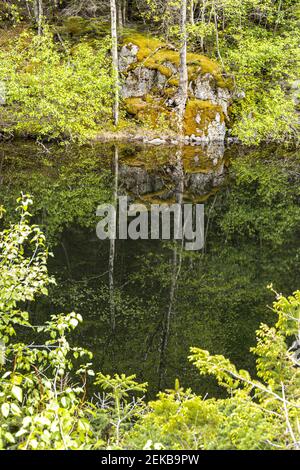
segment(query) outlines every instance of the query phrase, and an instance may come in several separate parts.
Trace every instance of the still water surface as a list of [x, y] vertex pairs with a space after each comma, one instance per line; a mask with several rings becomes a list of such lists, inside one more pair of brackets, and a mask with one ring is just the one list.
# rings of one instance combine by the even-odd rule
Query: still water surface
[[[225, 150], [221, 146], [174, 148], [122, 144], [96, 145], [92, 147], [44, 147], [28, 142], [1, 143], [0, 150], [0, 203], [7, 207], [7, 220], [15, 218], [15, 201], [21, 191], [32, 194], [35, 202], [33, 210], [34, 221], [43, 226], [54, 257], [50, 262], [49, 270], [57, 278], [57, 286], [51, 289], [49, 296], [28, 307], [37, 325], [48, 319], [50, 314], [76, 310], [85, 320], [73, 340], [94, 352], [94, 368], [105, 373], [123, 372], [137, 375], [138, 379], [149, 383], [149, 395], [153, 396], [160, 388], [171, 388], [178, 377], [181, 384], [203, 394], [220, 395], [220, 391], [213, 380], [201, 377], [188, 361], [189, 347], [197, 346], [216, 354], [225, 354], [241, 368], [253, 369], [255, 361], [248, 349], [255, 343], [255, 331], [261, 322], [272, 323], [275, 318], [270, 308], [275, 295], [266, 286], [272, 282], [277, 291], [289, 294], [300, 287], [299, 255], [300, 251], [299, 226], [300, 221], [299, 156], [284, 149], [269, 147], [255, 151], [235, 147]], [[119, 195], [128, 195], [131, 201], [147, 204], [175, 202], [180, 194], [182, 202], [204, 203], [206, 216], [205, 247], [201, 252], [182, 252], [180, 245], [161, 241], [117, 241], [113, 263], [109, 263], [112, 248], [108, 242], [102, 242], [96, 238], [97, 204], [112, 201], [116, 190]], [[115, 318], [115, 329], [112, 329], [112, 313]], [[109, 267], [114, 273], [109, 278]]]

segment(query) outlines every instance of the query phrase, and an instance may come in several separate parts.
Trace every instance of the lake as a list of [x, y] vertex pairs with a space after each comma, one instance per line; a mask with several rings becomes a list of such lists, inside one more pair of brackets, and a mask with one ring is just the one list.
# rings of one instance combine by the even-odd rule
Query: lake
[[[214, 381], [200, 376], [188, 360], [189, 348], [195, 346], [227, 356], [240, 368], [254, 370], [255, 360], [248, 350], [255, 344], [255, 332], [261, 322], [272, 324], [276, 318], [271, 308], [275, 295], [268, 287], [272, 283], [274, 289], [287, 295], [300, 287], [299, 257], [300, 253], [299, 225], [300, 221], [300, 159], [296, 152], [284, 148], [269, 146], [254, 150], [236, 146], [225, 148], [219, 145], [175, 147], [149, 146], [141, 144], [115, 143], [80, 147], [37, 144], [29, 141], [0, 143], [0, 203], [7, 207], [6, 221], [16, 220], [15, 202], [22, 190], [34, 197], [33, 220], [44, 228], [51, 251], [55, 254], [49, 263], [49, 270], [58, 283], [50, 289], [49, 297], [27, 306], [34, 323], [40, 324], [56, 313], [75, 311], [83, 315], [84, 323], [76, 332], [73, 341], [91, 350], [94, 355], [94, 370], [106, 373], [136, 374], [139, 380], [149, 382], [149, 397], [153, 397], [161, 389], [173, 387], [176, 379], [184, 386], [204, 395], [221, 396], [221, 392]], [[108, 241], [100, 241], [96, 235], [96, 210], [99, 204], [111, 202], [117, 194], [150, 208], [151, 204], [170, 204], [179, 201], [205, 205], [205, 246], [201, 251], [184, 251], [181, 243], [158, 240], [119, 240], [113, 245]]]

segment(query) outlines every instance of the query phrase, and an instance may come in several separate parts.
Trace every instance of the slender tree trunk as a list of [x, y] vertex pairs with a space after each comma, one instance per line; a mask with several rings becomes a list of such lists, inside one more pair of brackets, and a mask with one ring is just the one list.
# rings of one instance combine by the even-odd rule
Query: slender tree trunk
[[220, 52], [219, 43], [219, 35], [218, 24], [217, 13], [214, 5], [214, 19], [216, 35], [216, 43], [217, 53], [220, 61], [221, 61], [223, 67], [224, 69], [224, 63]]
[[116, 0], [110, 0], [111, 14], [111, 27], [112, 49], [112, 62], [114, 82], [114, 95], [113, 114], [113, 118], [115, 126], [117, 126], [119, 122], [119, 76], [118, 53], [118, 46], [117, 23], [117, 13]]
[[112, 235], [110, 239], [109, 267], [109, 294], [110, 299], [109, 301], [110, 311], [110, 315], [111, 327], [114, 332], [116, 324], [115, 303], [115, 262], [116, 246], [117, 224], [117, 213], [118, 191], [119, 167], [119, 160], [118, 149], [115, 145], [113, 162], [114, 170], [114, 195], [113, 195], [115, 211], [114, 216], [112, 223]]
[[38, 35], [41, 35], [42, 33], [42, 29], [43, 11], [43, 5], [42, 0], [34, 0], [33, 8], [34, 12], [35, 21], [38, 27]]
[[118, 26], [121, 30], [122, 29], [124, 24], [123, 19], [123, 1], [121, 0], [117, 0], [117, 8]]
[[277, 15], [277, 16], [274, 28], [274, 31], [275, 33], [278, 27], [280, 16], [280, 14], [282, 6], [282, 0], [279, 0]]
[[194, 25], [195, 22], [194, 17], [194, 10], [195, 4], [194, 0], [190, 0], [190, 24], [193, 25]]
[[[205, 21], [206, 7], [206, 2], [207, 1], [203, 0], [203, 5], [201, 13], [201, 21], [202, 25], [205, 25]], [[204, 36], [202, 36], [201, 39], [201, 49], [203, 53], [204, 51]]]
[[124, 26], [127, 22], [127, 0], [123, 0], [123, 24]]
[[183, 123], [186, 106], [188, 95], [188, 79], [187, 56], [187, 33], [186, 29], [187, 15], [187, 0], [181, 0], [181, 12], [180, 27], [181, 41], [180, 58], [179, 81], [178, 104], [179, 126], [181, 134], [183, 133]]
[[26, 7], [29, 19], [32, 20], [32, 15], [28, 1], [29, 0], [26, 0], [25, 3], [26, 3]]

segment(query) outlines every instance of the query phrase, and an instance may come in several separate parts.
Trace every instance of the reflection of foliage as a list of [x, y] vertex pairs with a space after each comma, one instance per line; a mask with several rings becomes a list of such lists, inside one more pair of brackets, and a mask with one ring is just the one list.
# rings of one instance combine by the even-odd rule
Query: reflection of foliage
[[[104, 367], [108, 373], [118, 372], [137, 373], [140, 379], [149, 381], [149, 392], [152, 397], [157, 389], [157, 370], [164, 318], [169, 300], [172, 271], [172, 244], [163, 245], [155, 242], [117, 243], [114, 302], [116, 306], [117, 327], [115, 337], [111, 333], [109, 322], [109, 298], [107, 266], [109, 245], [98, 243], [94, 232], [96, 223], [95, 210], [97, 203], [110, 200], [110, 177], [105, 168], [105, 153], [110, 153], [109, 146], [66, 150], [53, 147], [48, 155], [27, 144], [12, 151], [10, 144], [5, 144], [10, 151], [6, 152], [3, 168], [4, 183], [1, 192], [9, 217], [13, 216], [13, 199], [24, 187], [35, 195], [35, 219], [44, 225], [52, 245], [56, 247], [55, 259], [51, 263], [51, 270], [59, 281], [61, 287], [51, 287], [49, 303], [39, 302], [36, 314], [41, 322], [51, 313], [74, 310], [84, 314], [85, 320], [73, 340], [94, 349], [97, 368]], [[254, 340], [254, 332], [261, 320], [271, 321], [264, 307], [272, 300], [265, 286], [272, 281], [277, 288], [286, 293], [296, 289], [298, 284], [297, 265], [299, 257], [299, 245], [296, 231], [299, 214], [298, 205], [297, 162], [290, 154], [280, 150], [273, 160], [267, 151], [258, 157], [253, 152], [232, 162], [233, 171], [228, 185], [218, 192], [215, 202], [208, 201], [206, 213], [210, 217], [205, 253], [184, 253], [175, 299], [167, 351], [165, 385], [172, 384], [179, 369], [183, 386], [193, 384], [196, 389], [218, 395], [220, 391], [212, 380], [199, 380], [195, 372], [187, 366], [186, 358], [191, 344], [200, 344], [205, 348], [219, 354], [225, 354], [241, 367], [253, 370], [254, 362], [248, 351]], [[134, 149], [123, 145], [120, 152], [122, 156], [132, 156]], [[149, 149], [149, 161], [160, 150]], [[16, 156], [22, 153], [27, 155], [26, 163]], [[276, 221], [272, 214], [278, 214]]]
[[[99, 204], [110, 200], [110, 173], [103, 168], [103, 163], [99, 158], [95, 149], [87, 147], [64, 149], [54, 148], [55, 158], [52, 157], [52, 149], [50, 149], [50, 155], [42, 153], [38, 159], [38, 147], [34, 145], [25, 146], [17, 148], [17, 152], [13, 151], [11, 156], [7, 156], [4, 163], [7, 168], [5, 172], [6, 185], [2, 189], [2, 198], [8, 209], [12, 207], [16, 197], [24, 187], [34, 196], [34, 214], [41, 226], [45, 227], [50, 242], [55, 239], [71, 224], [77, 224], [83, 227], [94, 228], [97, 222], [96, 209]], [[28, 160], [24, 161], [20, 155], [23, 150], [28, 154]], [[32, 151], [35, 155], [32, 162]]]
[[300, 211], [298, 200], [300, 193], [298, 181], [299, 175], [299, 162], [291, 158], [282, 159], [274, 160], [263, 156], [259, 157], [251, 153], [246, 156], [232, 161], [232, 169], [234, 176], [231, 186], [219, 205], [218, 223], [227, 238], [248, 237], [255, 239], [259, 238], [261, 242], [269, 242], [278, 245], [287, 241], [294, 232], [300, 221]]

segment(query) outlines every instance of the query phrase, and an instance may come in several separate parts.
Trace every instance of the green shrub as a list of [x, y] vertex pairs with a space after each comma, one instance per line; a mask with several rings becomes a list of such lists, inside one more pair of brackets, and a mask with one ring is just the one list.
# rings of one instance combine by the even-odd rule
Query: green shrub
[[111, 87], [112, 81], [108, 51], [110, 42], [106, 39], [91, 43], [83, 42], [71, 48], [65, 42], [64, 47], [59, 43], [55, 42], [52, 34], [49, 30], [45, 29], [43, 36], [37, 36], [28, 31], [23, 32], [14, 43], [0, 52], [0, 80], [4, 81], [7, 93], [5, 106], [0, 107], [0, 125], [5, 132], [53, 139], [68, 139], [72, 141], [83, 141], [90, 138], [110, 119], [111, 109]]

